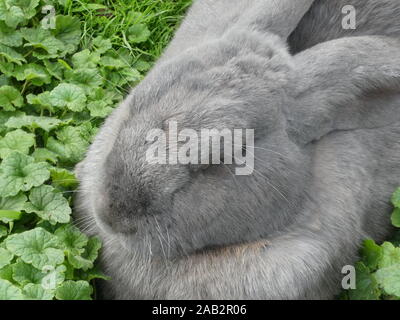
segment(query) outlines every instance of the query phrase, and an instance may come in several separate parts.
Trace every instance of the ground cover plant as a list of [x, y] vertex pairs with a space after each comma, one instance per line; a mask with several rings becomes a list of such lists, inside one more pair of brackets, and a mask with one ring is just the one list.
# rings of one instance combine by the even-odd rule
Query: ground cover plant
[[[361, 261], [357, 262], [355, 266], [357, 276], [355, 281], [356, 287], [343, 292], [342, 299], [361, 300], [400, 300], [400, 232], [398, 229], [391, 241], [387, 241], [380, 245], [376, 244], [374, 240], [370, 239], [365, 240], [361, 249]], [[394, 207], [391, 219], [393, 226], [400, 228], [400, 189], [398, 189], [392, 197], [391, 201]]]
[[169, 41], [189, 2], [188, 0], [171, 1], [149, 0], [83, 1], [0, 0], [0, 299], [92, 299], [94, 295], [93, 279], [106, 277], [96, 268], [95, 263], [101, 244], [99, 239], [87, 237], [74, 226], [71, 218], [73, 193], [78, 184], [72, 170], [75, 164], [81, 160], [94, 135], [104, 119], [121, 100], [129, 88], [139, 82]]
[[[54, 1], [32, 0], [0, 0], [0, 299], [95, 299], [93, 280], [106, 277], [95, 265], [101, 245], [100, 239], [87, 237], [75, 227], [71, 217], [73, 195], [77, 182], [72, 170], [74, 166], [82, 157], [104, 119], [121, 100], [129, 88], [140, 81], [168, 43], [191, 0], [60, 0]], [[366, 240], [361, 250], [361, 261], [357, 263], [357, 289], [343, 292], [343, 299], [400, 299], [400, 236], [380, 245], [371, 240]], [[400, 228], [400, 190], [391, 198], [395, 209], [392, 218], [393, 225]]]

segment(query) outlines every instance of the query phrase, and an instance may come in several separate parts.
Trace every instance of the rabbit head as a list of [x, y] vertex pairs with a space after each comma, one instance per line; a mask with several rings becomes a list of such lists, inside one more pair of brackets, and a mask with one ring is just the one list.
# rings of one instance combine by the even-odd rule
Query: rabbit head
[[[77, 172], [81, 182], [80, 202], [88, 213], [96, 217], [96, 222], [104, 231], [119, 237], [127, 244], [137, 244], [142, 241], [150, 241], [153, 252], [162, 253], [162, 245], [168, 248], [170, 255], [188, 253], [208, 247], [220, 246], [258, 239], [290, 223], [293, 218], [289, 209], [297, 206], [303, 190], [301, 186], [307, 179], [308, 156], [287, 138], [286, 125], [283, 109], [290, 104], [286, 89], [293, 66], [283, 41], [275, 35], [263, 35], [257, 32], [244, 33], [232, 30], [221, 39], [188, 50], [175, 59], [162, 62], [136, 87], [123, 103], [106, 122]], [[222, 143], [220, 164], [194, 163], [152, 163], [148, 158], [148, 153], [159, 141], [148, 140], [149, 133], [156, 130], [169, 134], [172, 122], [177, 124], [178, 130], [191, 129], [200, 136], [203, 129], [216, 130], [216, 135], [226, 129], [230, 132], [241, 128], [243, 135], [233, 141], [233, 150], [238, 144], [242, 159], [254, 159], [248, 175], [236, 175], [236, 169], [245, 167], [239, 160], [229, 164], [224, 160], [228, 155]], [[254, 130], [254, 141], [247, 142], [244, 129]]]
[[[300, 211], [313, 175], [313, 142], [336, 130], [349, 130], [386, 125], [395, 119], [389, 112], [397, 106], [389, 102], [378, 111], [367, 102], [371, 95], [399, 94], [399, 41], [379, 37], [342, 39], [323, 44], [295, 56], [290, 56], [283, 37], [249, 28], [245, 32], [239, 24], [226, 32], [220, 38], [189, 48], [174, 58], [161, 60], [141, 84], [139, 84], [107, 120], [90, 149], [85, 160], [77, 167], [77, 175], [81, 182], [78, 204], [80, 214], [93, 216], [102, 236], [116, 238], [129, 250], [150, 250], [155, 255], [178, 256], [209, 248], [253, 241], [283, 230], [301, 217]], [[197, 133], [204, 129], [254, 129], [254, 144], [243, 144], [243, 155], [251, 155], [254, 160], [253, 169], [249, 175], [235, 175], [235, 169], [243, 164], [238, 162], [217, 164], [207, 165], [192, 163], [152, 163], [147, 157], [149, 149], [160, 141], [147, 139], [150, 131], [157, 130], [168, 134], [172, 122], [177, 124], [178, 130], [191, 129]], [[288, 36], [290, 29], [283, 33]], [[221, 154], [227, 155], [223, 148]]]

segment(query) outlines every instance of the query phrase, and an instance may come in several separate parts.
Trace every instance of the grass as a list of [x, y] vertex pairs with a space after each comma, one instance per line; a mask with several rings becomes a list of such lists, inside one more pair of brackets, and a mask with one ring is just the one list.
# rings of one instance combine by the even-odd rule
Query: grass
[[[93, 37], [100, 36], [109, 39], [115, 47], [122, 47], [128, 49], [133, 56], [153, 61], [160, 56], [162, 52], [173, 36], [175, 29], [193, 0], [114, 0], [99, 0], [95, 1], [81, 0], [70, 1], [62, 14], [78, 15], [82, 16], [84, 21], [83, 28], [82, 46], [87, 47]], [[128, 40], [127, 33], [130, 27], [136, 24], [145, 24], [151, 32], [150, 37], [146, 42], [139, 45], [132, 45]]]

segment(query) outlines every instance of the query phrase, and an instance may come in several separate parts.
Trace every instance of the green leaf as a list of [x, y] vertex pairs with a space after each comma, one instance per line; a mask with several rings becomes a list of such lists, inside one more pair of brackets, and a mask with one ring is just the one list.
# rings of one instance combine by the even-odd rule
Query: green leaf
[[10, 210], [0, 210], [0, 221], [4, 222], [5, 223], [16, 220], [18, 220], [21, 218], [22, 214], [21, 212]]
[[4, 237], [8, 235], [8, 229], [4, 226], [0, 225], [0, 238]]
[[41, 228], [36, 228], [31, 230], [9, 236], [6, 241], [6, 245], [7, 249], [19, 257], [25, 262], [32, 265], [41, 271], [44, 266], [54, 266], [61, 264], [64, 260], [64, 255], [63, 251], [59, 249], [60, 245], [58, 238], [50, 233]]
[[89, 270], [86, 272], [82, 270], [77, 270], [79, 275], [81, 279], [86, 279], [84, 280], [90, 281], [94, 279], [100, 279], [107, 280], [111, 280], [111, 278], [100, 271], [95, 267], [94, 268], [94, 269]]
[[101, 65], [104, 67], [107, 67], [113, 69], [118, 69], [127, 67], [126, 63], [123, 61], [117, 58], [112, 57], [112, 56], [107, 55], [102, 57], [99, 63]]
[[89, 103], [88, 103], [87, 107], [92, 117], [97, 117], [104, 118], [108, 116], [113, 110], [113, 108], [109, 107], [109, 106], [106, 102], [102, 101], [94, 101]]
[[24, 64], [15, 68], [14, 74], [15, 78], [19, 81], [23, 81], [25, 80], [29, 81], [34, 85], [39, 86], [43, 86], [43, 84], [47, 84], [51, 83], [51, 78], [49, 74], [43, 66], [34, 63], [30, 63], [28, 64]]
[[36, 148], [32, 155], [36, 162], [41, 162], [48, 161], [54, 164], [58, 163], [57, 162], [57, 154], [45, 148]]
[[50, 175], [47, 163], [35, 163], [33, 158], [17, 152], [13, 152], [3, 160], [0, 166], [1, 173], [0, 178], [0, 196], [5, 197], [13, 196], [19, 193], [19, 191], [28, 191], [33, 187], [39, 186], [49, 179]]
[[81, 135], [84, 139], [85, 141], [92, 142], [94, 137], [98, 132], [99, 128], [95, 126], [91, 126], [93, 125], [89, 122], [84, 122], [84, 123], [77, 127]]
[[0, 221], [4, 223], [8, 223], [12, 221], [18, 220], [21, 218], [22, 214], [21, 212], [23, 209], [27, 200], [27, 197], [23, 194], [18, 194], [18, 195], [11, 197], [1, 198], [0, 196]]
[[381, 293], [379, 289], [378, 284], [373, 274], [371, 274], [369, 268], [365, 266], [361, 261], [356, 264], [356, 289], [348, 289], [349, 298], [352, 300], [375, 300], [379, 299]]
[[12, 197], [1, 198], [0, 196], [0, 210], [4, 210], [19, 211], [23, 210], [24, 207], [27, 200], [27, 197], [23, 194], [22, 193]]
[[400, 208], [395, 208], [394, 212], [393, 212], [391, 217], [391, 221], [393, 225], [394, 226], [400, 228]]
[[84, 251], [82, 255], [72, 253], [68, 254], [68, 260], [71, 265], [77, 269], [82, 269], [86, 271], [93, 268], [94, 264], [93, 264], [96, 259], [97, 259], [98, 255], [98, 253], [101, 247], [101, 243], [99, 239], [95, 237], [91, 237], [93, 238], [90, 238]]
[[53, 290], [65, 280], [66, 276], [67, 269], [65, 265], [64, 266], [63, 264], [56, 267], [48, 266], [44, 267], [41, 271], [45, 273], [45, 275], [41, 281], [41, 284], [44, 289], [49, 290]]
[[400, 264], [400, 248], [398, 248], [394, 247], [392, 243], [388, 242], [384, 242], [381, 246], [383, 250], [382, 257], [379, 263], [379, 268], [383, 268], [390, 267], [393, 265]]
[[45, 274], [30, 264], [28, 264], [19, 259], [16, 263], [12, 265], [13, 273], [12, 277], [14, 281], [23, 286], [29, 283], [39, 284], [45, 275]]
[[5, 86], [10, 84], [10, 79], [5, 74], [1, 74], [0, 77], [0, 87]]
[[86, 102], [86, 98], [84, 90], [78, 86], [73, 84], [62, 83], [52, 90], [50, 94], [50, 99], [55, 106], [62, 107], [66, 107], [72, 111], [77, 112], [84, 110]]
[[18, 151], [24, 154], [28, 154], [30, 149], [35, 143], [35, 136], [22, 130], [18, 129], [10, 132], [6, 134], [5, 138], [0, 139], [0, 158], [4, 158], [14, 151]]
[[81, 278], [76, 278], [77, 270], [66, 260], [63, 265], [66, 267], [65, 278], [67, 280], [77, 280]]
[[85, 271], [89, 269], [93, 268], [93, 263], [89, 260], [79, 255], [68, 253], [68, 261], [74, 268], [78, 269], [82, 269]]
[[101, 242], [98, 237], [91, 237], [88, 242], [84, 253], [83, 256], [84, 257], [90, 261], [93, 262], [97, 259], [100, 248], [102, 247]]
[[141, 72], [147, 71], [151, 68], [152, 64], [146, 61], [142, 60], [138, 60], [131, 66], [134, 68], [139, 71], [143, 71]]
[[127, 35], [130, 42], [135, 43], [141, 43], [147, 41], [150, 36], [151, 33], [147, 26], [143, 24], [136, 24], [131, 26], [128, 30]]
[[119, 99], [115, 93], [108, 91], [106, 91], [102, 88], [98, 88], [94, 90], [89, 94], [90, 100], [92, 100], [95, 102], [100, 100], [112, 106], [114, 105], [113, 101], [117, 99], [119, 102]]
[[7, 26], [4, 22], [0, 21], [0, 44], [2, 44], [11, 47], [18, 47], [22, 45], [22, 36], [20, 32], [15, 30], [14, 29]]
[[9, 251], [5, 249], [0, 247], [0, 269], [7, 265], [9, 265], [13, 258], [13, 254]]
[[65, 281], [61, 286], [57, 288], [56, 293], [56, 298], [59, 300], [91, 300], [92, 289], [89, 283], [85, 281]]
[[395, 193], [393, 195], [391, 199], [392, 203], [395, 207], [400, 208], [400, 188], [398, 189], [397, 189]]
[[[13, 49], [9, 47], [2, 44], [0, 44], [0, 56], [2, 56], [7, 59], [8, 62], [11, 63], [15, 63], [19, 65], [26, 62], [25, 58], [19, 53]], [[3, 69], [5, 66], [6, 65], [3, 65]], [[10, 70], [7, 71], [10, 72]]]
[[19, 7], [9, 3], [11, 1], [4, 0], [0, 0], [0, 20], [5, 21], [6, 25], [14, 29], [21, 23], [25, 20], [25, 16], [23, 10]]
[[33, 94], [28, 94], [26, 97], [29, 104], [38, 106], [42, 113], [45, 109], [52, 113], [55, 112], [55, 108], [54, 108], [50, 99], [50, 93], [48, 90], [37, 95]]
[[123, 68], [123, 69], [119, 71], [119, 73], [127, 83], [130, 82], [135, 82], [140, 80], [143, 78], [141, 74], [135, 69], [130, 67], [126, 67], [128, 68]]
[[25, 297], [25, 299], [30, 300], [51, 300], [53, 299], [55, 294], [55, 290], [46, 290], [39, 284], [34, 284], [30, 283], [23, 287], [23, 293]]
[[72, 70], [72, 69], [67, 62], [61, 59], [59, 59], [58, 58], [57, 63], [65, 69], [68, 70]]
[[375, 275], [377, 280], [379, 284], [388, 295], [393, 295], [400, 298], [400, 264], [396, 264], [389, 267], [383, 268], [378, 270]]
[[50, 222], [45, 220], [42, 220], [38, 222], [36, 226], [39, 227], [40, 227], [53, 234], [58, 227], [59, 226], [51, 224]]
[[[13, 274], [12, 267], [14, 265], [10, 264], [12, 265], [8, 265], [0, 269], [0, 279], [6, 280], [12, 283], [13, 283], [12, 272]], [[1, 301], [1, 297], [0, 299]]]
[[53, 181], [53, 185], [68, 188], [76, 187], [78, 184], [78, 182], [74, 174], [70, 171], [66, 169], [60, 168], [52, 168], [51, 170], [50, 168], [52, 183]]
[[97, 54], [102, 54], [106, 52], [112, 48], [112, 44], [110, 40], [108, 39], [104, 39], [103, 37], [99, 36], [95, 38], [92, 43], [95, 48]]
[[88, 142], [83, 138], [80, 130], [76, 127], [65, 127], [56, 132], [57, 139], [50, 137], [47, 143], [47, 148], [59, 155], [60, 159], [66, 162], [76, 163], [82, 160], [88, 146]]
[[[0, 72], [4, 73], [3, 74], [3, 76], [10, 77], [14, 76], [13, 75], [14, 69], [14, 64], [10, 62], [7, 62], [1, 59], [0, 60]], [[9, 83], [8, 83], [4, 84], [3, 84], [0, 86], [9, 85]]]
[[93, 53], [91, 52], [87, 49], [84, 50], [74, 54], [72, 57], [72, 62], [74, 66], [75, 69], [86, 68], [96, 68], [100, 60], [100, 54], [95, 52]]
[[14, 6], [20, 8], [22, 8], [21, 9], [26, 20], [30, 19], [35, 16], [36, 12], [36, 8], [39, 4], [39, 0], [5, 0], [7, 6], [10, 7]]
[[70, 221], [71, 209], [67, 200], [63, 197], [61, 193], [56, 192], [54, 188], [48, 185], [42, 185], [42, 186], [32, 189], [30, 193], [29, 198], [30, 202], [25, 205], [25, 211], [31, 213], [35, 213], [41, 218], [48, 221], [53, 224], [60, 223], [66, 223]]
[[63, 245], [65, 250], [74, 254], [81, 254], [85, 251], [84, 247], [88, 244], [88, 238], [75, 227], [71, 225], [66, 225], [61, 227], [56, 230], [55, 234], [60, 240]]
[[53, 32], [54, 36], [64, 44], [66, 52], [70, 53], [74, 52], [79, 44], [81, 36], [80, 21], [77, 17], [59, 15], [56, 18], [56, 27]]
[[23, 295], [21, 290], [10, 282], [6, 280], [0, 279], [0, 300], [24, 300], [25, 297]]
[[53, 117], [35, 116], [19, 116], [17, 117], [11, 117], [5, 124], [6, 127], [11, 128], [20, 128], [24, 127], [32, 129], [40, 128], [48, 132], [62, 124], [62, 121], [57, 119]]
[[56, 78], [57, 80], [62, 81], [63, 77], [63, 68], [64, 68], [60, 63], [56, 62], [54, 63], [47, 60], [43, 60], [43, 62], [49, 74]]
[[60, 284], [64, 281], [66, 268], [64, 265], [60, 265], [55, 268], [47, 266], [40, 270], [34, 267], [30, 264], [28, 264], [19, 259], [13, 266], [13, 280], [19, 284], [23, 286], [27, 285], [29, 283], [37, 284], [41, 284], [44, 288], [49, 290], [54, 289]]
[[0, 107], [1, 107], [6, 111], [14, 111], [16, 107], [22, 107], [24, 102], [23, 98], [19, 91], [13, 87], [11, 86], [3, 86], [1, 87], [0, 88]]
[[65, 8], [66, 7], [69, 5], [72, 0], [57, 0], [57, 4], [58, 3]]
[[86, 94], [90, 94], [90, 92], [99, 87], [103, 84], [103, 78], [96, 69], [83, 68], [78, 70], [68, 71], [65, 74], [67, 79], [70, 83], [75, 84], [84, 89]]
[[11, 111], [4, 111], [0, 112], [0, 134], [2, 135], [9, 131], [9, 128], [6, 127], [5, 124], [11, 117], [16, 117], [23, 116], [24, 114], [23, 112], [17, 111], [9, 112]]
[[[36, 49], [40, 49], [38, 52], [42, 53], [44, 50], [44, 53], [48, 54], [52, 57], [57, 57], [59, 51], [63, 51], [65, 48], [63, 42], [53, 36], [50, 31], [39, 27], [37, 28], [22, 28], [21, 33], [23, 37], [28, 43], [25, 44], [24, 47], [32, 47]], [[45, 57], [45, 54], [34, 55], [39, 58]]]

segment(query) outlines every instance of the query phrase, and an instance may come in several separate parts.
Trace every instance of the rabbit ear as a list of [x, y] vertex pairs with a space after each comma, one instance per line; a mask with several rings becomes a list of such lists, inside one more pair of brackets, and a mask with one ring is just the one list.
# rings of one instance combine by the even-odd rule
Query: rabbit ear
[[290, 137], [300, 143], [305, 144], [318, 139], [332, 131], [382, 127], [400, 121], [400, 41], [396, 39], [376, 36], [377, 37], [355, 37], [338, 39], [321, 44], [294, 56], [294, 64], [297, 69], [293, 82], [292, 94], [293, 102], [287, 111], [288, 131]]
[[264, 0], [262, 1], [258, 1], [251, 5], [250, 12], [246, 12], [239, 21], [239, 24], [243, 23], [244, 25], [249, 26], [253, 29], [264, 32], [266, 31], [274, 33], [286, 40], [295, 29], [300, 21], [309, 9], [315, 0]]

